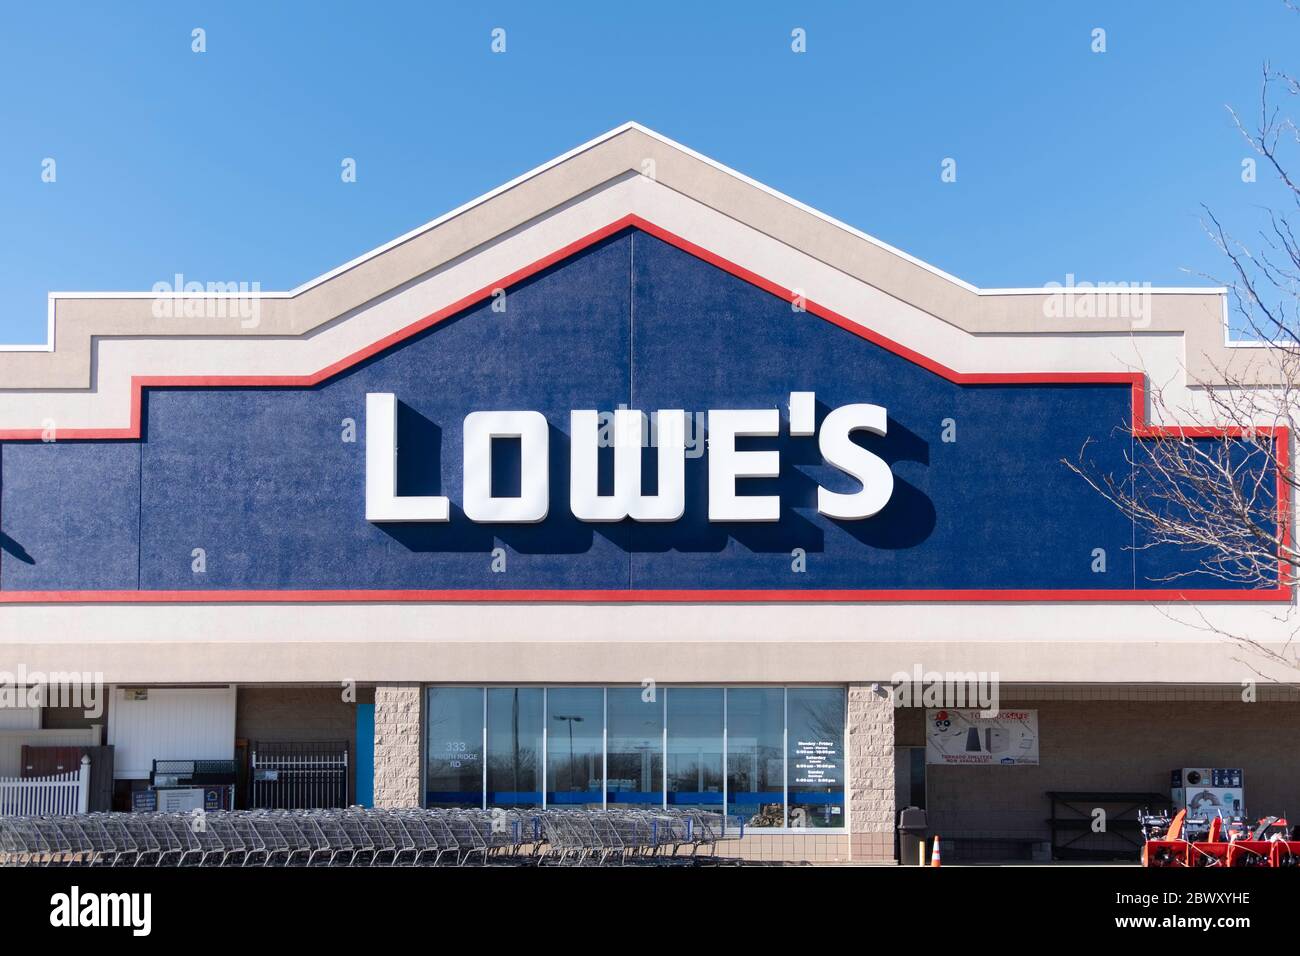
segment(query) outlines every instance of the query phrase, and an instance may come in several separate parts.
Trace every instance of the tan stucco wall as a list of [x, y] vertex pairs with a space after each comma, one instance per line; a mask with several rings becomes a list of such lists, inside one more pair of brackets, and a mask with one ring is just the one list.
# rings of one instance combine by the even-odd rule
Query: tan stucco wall
[[[775, 641], [715, 640], [704, 631], [699, 639], [671, 643], [628, 636], [618, 640], [573, 642], [549, 640], [483, 641], [289, 641], [270, 636], [254, 644], [240, 639], [237, 627], [223, 640], [96, 643], [0, 644], [0, 664], [9, 669], [99, 671], [109, 683], [187, 683], [336, 682], [340, 680], [469, 683], [639, 683], [647, 677], [662, 683], [860, 682], [911, 670], [918, 662], [927, 670], [996, 672], [1004, 682], [1155, 683], [1216, 683], [1258, 679], [1266, 658], [1222, 640], [1180, 646], [1136, 640], [1126, 643], [1077, 643], [1065, 639], [1002, 643], [923, 644], [817, 640], [814, 635]], [[1296, 680], [1296, 669], [1274, 669], [1279, 678]]]

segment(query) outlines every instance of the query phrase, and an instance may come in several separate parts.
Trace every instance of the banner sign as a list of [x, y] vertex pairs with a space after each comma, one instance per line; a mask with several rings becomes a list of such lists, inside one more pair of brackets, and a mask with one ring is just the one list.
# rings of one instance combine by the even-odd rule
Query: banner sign
[[1039, 761], [1038, 716], [1036, 710], [999, 710], [988, 716], [980, 710], [939, 709], [926, 711], [927, 732], [926, 745], [926, 764], [965, 765], [1037, 765]]

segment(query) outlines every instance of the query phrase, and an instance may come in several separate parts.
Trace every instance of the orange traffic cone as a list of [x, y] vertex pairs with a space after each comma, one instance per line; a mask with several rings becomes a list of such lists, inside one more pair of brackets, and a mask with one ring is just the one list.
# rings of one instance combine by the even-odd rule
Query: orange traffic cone
[[931, 858], [930, 866], [937, 868], [941, 866], [940, 838], [937, 834], [934, 839], [933, 848]]

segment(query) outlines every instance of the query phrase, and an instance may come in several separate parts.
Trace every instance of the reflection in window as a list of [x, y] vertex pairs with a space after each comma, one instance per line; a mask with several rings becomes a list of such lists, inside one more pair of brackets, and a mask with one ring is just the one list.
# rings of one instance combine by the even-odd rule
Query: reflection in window
[[428, 689], [426, 700], [427, 725], [426, 780], [426, 805], [433, 807], [480, 807], [482, 803], [482, 776], [483, 688], [441, 687]]
[[543, 692], [541, 688], [497, 688], [487, 689], [487, 806], [542, 807], [542, 762]]
[[785, 691], [780, 688], [741, 688], [727, 691], [727, 705], [728, 815], [739, 817], [747, 827], [781, 827], [785, 825], [784, 802], [784, 721]]
[[667, 691], [667, 801], [672, 806], [709, 808], [720, 811], [722, 802], [723, 694], [722, 688], [673, 688]]
[[609, 804], [663, 805], [663, 691], [639, 688], [610, 688], [607, 692], [607, 791]]
[[843, 737], [845, 721], [845, 694], [842, 688], [792, 688], [787, 691], [787, 770], [789, 805], [788, 825], [793, 828], [843, 827], [845, 823]]
[[603, 688], [548, 688], [547, 693], [547, 803], [552, 806], [582, 806], [599, 810], [603, 805], [604, 774], [603, 769], [604, 693]]

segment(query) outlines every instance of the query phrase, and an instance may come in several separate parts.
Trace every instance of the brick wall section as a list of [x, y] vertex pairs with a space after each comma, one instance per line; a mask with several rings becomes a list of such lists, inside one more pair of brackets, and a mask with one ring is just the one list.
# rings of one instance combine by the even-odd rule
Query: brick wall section
[[[344, 701], [342, 687], [299, 686], [243, 686], [238, 687], [236, 714], [236, 739], [247, 740], [251, 749], [259, 743], [341, 741], [347, 744], [349, 754], [348, 783], [350, 799], [355, 795], [355, 773], [358, 757], [356, 735], [356, 703]], [[370, 703], [370, 691], [361, 688], [357, 694], [357, 703]]]
[[318, 741], [346, 741], [354, 751], [356, 705], [343, 700], [342, 690], [328, 687], [290, 687], [284, 686], [262, 687], [243, 685], [237, 689], [236, 736], [253, 742]]
[[375, 740], [374, 803], [377, 808], [419, 807], [423, 803], [421, 773], [421, 740], [422, 690], [419, 684], [380, 684], [375, 689]]
[[767, 834], [746, 829], [743, 839], [719, 841], [715, 854], [720, 857], [768, 863], [853, 863], [850, 845], [851, 838], [841, 833], [830, 835], [809, 831], [798, 834]]
[[847, 739], [850, 848], [852, 859], [864, 861], [885, 861], [893, 859], [895, 818], [894, 711], [892, 696], [882, 690], [873, 690], [870, 683], [849, 684], [847, 701], [848, 735]]

